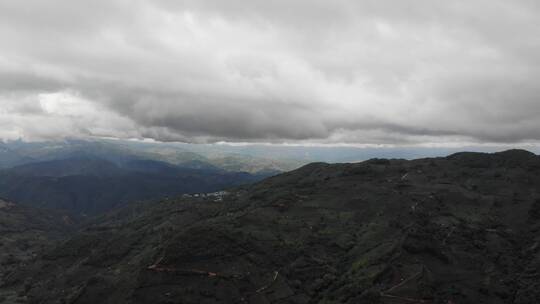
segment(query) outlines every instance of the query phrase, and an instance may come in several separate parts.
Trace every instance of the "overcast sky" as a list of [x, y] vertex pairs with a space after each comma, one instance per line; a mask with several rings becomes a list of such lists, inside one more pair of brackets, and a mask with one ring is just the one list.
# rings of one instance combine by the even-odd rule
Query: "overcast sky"
[[82, 137], [151, 138], [159, 141], [389, 144], [393, 145], [536, 142], [540, 140], [540, 2], [536, 0], [392, 1], [332, 0], [226, 0], [207, 1], [65, 0], [0, 0], [0, 138], [29, 140]]

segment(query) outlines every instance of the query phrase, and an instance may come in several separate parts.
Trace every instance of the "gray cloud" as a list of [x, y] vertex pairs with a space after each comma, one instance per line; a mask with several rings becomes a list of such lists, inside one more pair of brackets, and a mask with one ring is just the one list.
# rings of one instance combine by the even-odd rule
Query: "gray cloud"
[[0, 3], [0, 137], [37, 139], [61, 137], [144, 137], [167, 141], [211, 142], [215, 141], [389, 144], [426, 144], [498, 142], [540, 142], [540, 35], [540, 8], [536, 1], [475, 0], [471, 1], [353, 1], [349, 0], [243, 1], [127, 1], [123, 0], [83, 1], [64, 0], [24, 2], [7, 0]]

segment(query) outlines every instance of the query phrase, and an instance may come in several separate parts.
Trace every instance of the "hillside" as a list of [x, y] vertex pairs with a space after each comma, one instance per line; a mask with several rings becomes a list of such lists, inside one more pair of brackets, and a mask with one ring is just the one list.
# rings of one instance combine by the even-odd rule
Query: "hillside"
[[[24, 264], [28, 263], [39, 254], [43, 252], [47, 246], [51, 246], [55, 242], [67, 237], [76, 227], [73, 218], [64, 213], [58, 212], [34, 209], [22, 206], [7, 200], [0, 198], [0, 286], [4, 281], [5, 277], [9, 275]], [[6, 296], [6, 291], [0, 291], [0, 303], [3, 303], [1, 298]]]
[[189, 197], [150, 204], [134, 204], [96, 220], [76, 235], [43, 255], [29, 266], [11, 275], [3, 288], [21, 288], [21, 300], [27, 299], [31, 303], [347, 303], [386, 304], [427, 303], [440, 304], [531, 304], [540, 302], [540, 157], [526, 151], [513, 150], [494, 154], [460, 153], [443, 158], [421, 159], [412, 161], [376, 159], [354, 164], [337, 164], [313, 163], [294, 171], [269, 178], [254, 185], [238, 188], [219, 199], [215, 197]]

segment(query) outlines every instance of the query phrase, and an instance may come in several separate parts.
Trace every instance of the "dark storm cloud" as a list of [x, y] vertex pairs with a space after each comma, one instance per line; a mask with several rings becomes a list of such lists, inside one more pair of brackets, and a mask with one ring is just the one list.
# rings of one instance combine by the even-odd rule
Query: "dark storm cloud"
[[124, 1], [18, 1], [0, 0], [0, 125], [2, 138], [49, 138], [71, 136], [144, 137], [168, 141], [221, 141], [407, 144], [540, 141], [540, 128], [540, 8], [536, 1], [477, 0], [473, 1], [347, 1], [343, 0], [251, 1]]

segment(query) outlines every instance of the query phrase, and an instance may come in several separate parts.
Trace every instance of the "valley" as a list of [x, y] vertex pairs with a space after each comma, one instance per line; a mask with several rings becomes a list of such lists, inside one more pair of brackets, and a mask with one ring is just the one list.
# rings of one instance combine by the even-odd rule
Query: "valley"
[[[46, 209], [65, 210], [76, 216], [92, 217], [123, 206], [131, 202], [173, 197], [183, 194], [213, 192], [229, 187], [255, 182], [280, 172], [273, 167], [266, 167], [267, 161], [250, 158], [245, 162], [232, 156], [223, 166], [213, 164], [202, 156], [194, 153], [176, 149], [130, 146], [123, 144], [106, 142], [72, 141], [55, 143], [22, 143], [14, 142], [4, 145], [5, 149], [0, 154], [0, 163], [6, 167], [0, 170], [0, 195], [23, 205]], [[239, 171], [245, 168], [251, 172]]]

